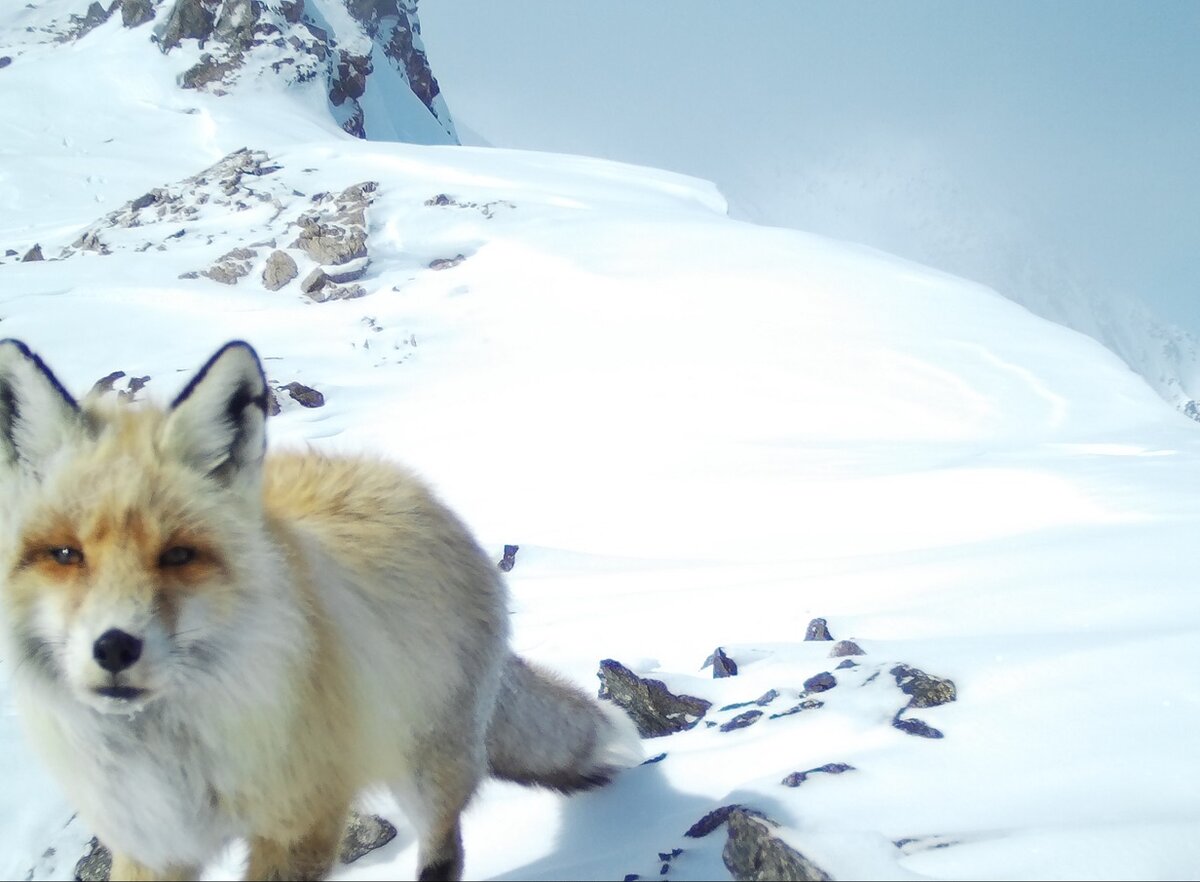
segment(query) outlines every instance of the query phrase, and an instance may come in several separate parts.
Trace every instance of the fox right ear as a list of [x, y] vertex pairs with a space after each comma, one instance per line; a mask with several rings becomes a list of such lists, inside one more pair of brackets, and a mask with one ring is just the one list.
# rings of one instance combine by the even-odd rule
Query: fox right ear
[[7, 339], [0, 341], [0, 462], [11, 467], [26, 467], [36, 475], [40, 475], [43, 464], [62, 444], [71, 432], [81, 425], [80, 411], [76, 402], [42, 360], [20, 341]]
[[226, 485], [252, 483], [265, 452], [265, 422], [267, 414], [267, 386], [261, 363], [253, 348], [245, 342], [235, 341], [224, 346], [207, 362], [173, 402], [164, 430], [164, 447], [192, 467]]

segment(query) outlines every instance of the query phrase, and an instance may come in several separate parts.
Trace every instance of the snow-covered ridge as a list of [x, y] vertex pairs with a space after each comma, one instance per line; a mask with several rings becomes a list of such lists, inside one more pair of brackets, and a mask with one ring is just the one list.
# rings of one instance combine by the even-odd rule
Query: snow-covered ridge
[[182, 89], [201, 89], [219, 95], [237, 88], [292, 85], [317, 79], [325, 84], [329, 110], [344, 130], [359, 137], [426, 143], [457, 143], [454, 127], [422, 47], [416, 5], [398, 0], [135, 0], [113, 0], [107, 8], [95, 0], [88, 5], [72, 0], [49, 0], [38, 5], [30, 4], [8, 29], [0, 31], [0, 50], [11, 64], [19, 64], [29, 46], [70, 43], [84, 39], [106, 39], [95, 31], [118, 27], [132, 29], [145, 39], [144, 49], [176, 54], [177, 82]]

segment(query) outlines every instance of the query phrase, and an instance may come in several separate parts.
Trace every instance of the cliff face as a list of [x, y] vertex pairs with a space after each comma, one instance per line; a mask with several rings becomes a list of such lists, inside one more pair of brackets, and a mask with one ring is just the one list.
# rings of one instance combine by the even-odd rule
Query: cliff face
[[319, 80], [325, 83], [330, 112], [344, 130], [358, 137], [424, 143], [458, 143], [455, 129], [421, 43], [416, 0], [115, 0], [107, 7], [95, 1], [82, 12], [69, 12], [41, 31], [45, 39], [67, 42], [84, 38], [115, 17], [125, 29], [144, 29], [149, 42], [163, 52], [196, 56], [179, 78], [180, 87], [224, 94], [248, 82], [277, 81], [286, 86]]

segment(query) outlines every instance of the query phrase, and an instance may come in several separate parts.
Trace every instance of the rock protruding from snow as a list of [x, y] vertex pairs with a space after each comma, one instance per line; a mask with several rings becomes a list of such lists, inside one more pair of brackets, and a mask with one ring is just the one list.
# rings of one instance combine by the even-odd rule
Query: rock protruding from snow
[[299, 272], [298, 267], [294, 259], [285, 252], [277, 250], [268, 255], [262, 278], [264, 287], [271, 291], [277, 291], [296, 278]]
[[378, 815], [368, 815], [352, 812], [342, 841], [339, 856], [342, 863], [351, 864], [366, 854], [383, 846], [396, 837], [397, 830], [390, 822]]
[[738, 807], [729, 813], [727, 823], [728, 837], [722, 856], [725, 865], [736, 880], [796, 880], [800, 882], [831, 882], [831, 876], [801, 853], [773, 833], [774, 822]]
[[726, 654], [722, 647], [717, 647], [713, 653], [705, 660], [703, 668], [712, 667], [714, 679], [736, 676], [738, 672], [738, 667], [735, 661]]
[[930, 675], [921, 670], [905, 664], [898, 664], [889, 671], [895, 678], [897, 685], [906, 694], [910, 696], [908, 707], [929, 708], [957, 700], [954, 681]]
[[813, 618], [806, 629], [805, 641], [830, 641], [834, 639], [828, 630], [827, 621], [823, 618]]
[[109, 850], [99, 842], [96, 837], [92, 837], [88, 845], [88, 851], [79, 859], [74, 869], [74, 879], [78, 882], [108, 882], [111, 874], [112, 856]]
[[673, 694], [662, 681], [641, 678], [615, 660], [608, 659], [601, 662], [598, 675], [601, 681], [599, 698], [611, 700], [628, 713], [643, 738], [658, 737], [689, 729], [695, 726], [711, 706], [710, 702], [693, 696]]
[[855, 656], [866, 655], [865, 651], [856, 643], [850, 640], [841, 640], [834, 645], [830, 652], [829, 657], [836, 657]]

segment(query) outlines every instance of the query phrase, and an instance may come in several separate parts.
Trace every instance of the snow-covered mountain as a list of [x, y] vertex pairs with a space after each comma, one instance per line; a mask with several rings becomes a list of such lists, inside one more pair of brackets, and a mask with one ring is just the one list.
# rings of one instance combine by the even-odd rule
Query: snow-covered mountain
[[716, 182], [736, 217], [855, 241], [980, 282], [1041, 315], [1092, 336], [1119, 355], [1169, 402], [1184, 409], [1200, 394], [1200, 278], [1189, 256], [1200, 249], [1200, 178], [1193, 173], [1200, 137], [1200, 7], [1169, 3], [1135, 8], [1116, 0], [1053, 4], [1014, 1], [966, 4], [798, 3], [772, 0], [732, 7], [710, 0], [617, 0], [577, 8], [551, 0], [526, 0], [518, 13], [486, 0], [428, 4], [425, 28], [466, 143], [579, 153], [672, 169]]
[[[232, 336], [251, 340], [263, 357], [280, 411], [267, 424], [271, 446], [381, 452], [424, 474], [499, 560], [506, 545], [519, 545], [509, 577], [516, 649], [592, 689], [604, 659], [608, 694], [622, 695], [621, 669], [696, 700], [666, 720], [691, 728], [644, 739], [647, 761], [602, 790], [570, 798], [489, 782], [464, 819], [468, 878], [730, 878], [751, 829], [769, 830], [775, 857], [791, 847], [834, 878], [1188, 878], [1200, 862], [1200, 764], [1188, 735], [1200, 721], [1196, 681], [1200, 602], [1187, 552], [1200, 526], [1200, 442], [1194, 428], [1109, 350], [976, 284], [866, 247], [733, 219], [714, 185], [678, 174], [579, 156], [362, 139], [345, 132], [326, 67], [301, 78], [265, 44], [244, 49], [241, 72], [201, 90], [179, 86], [205, 55], [230, 59], [216, 29], [237, 2], [209, 3], [214, 36], [160, 51], [177, 3], [158, 3], [154, 23], [125, 27], [126, 2], [71, 41], [54, 38], [89, 17], [85, 2], [47, 0], [0, 13], [0, 90], [7, 121], [0, 153], [0, 333], [27, 341], [78, 395], [99, 382], [126, 398], [168, 400], [210, 353]], [[0, 876], [70, 879], [92, 836], [35, 758], [0, 685]], [[359, 4], [307, 0], [301, 13], [284, 0], [249, 6], [271, 27], [325, 31], [327, 48], [369, 50]], [[393, 841], [337, 871], [337, 879], [409, 878], [416, 864], [412, 832], [394, 803], [370, 793], [362, 805], [397, 825]], [[394, 130], [448, 119], [415, 98], [387, 106]], [[235, 845], [206, 878], [236, 878], [244, 852]], [[836, 640], [804, 639], [817, 617]], [[359, 100], [369, 137], [375, 106]]]

